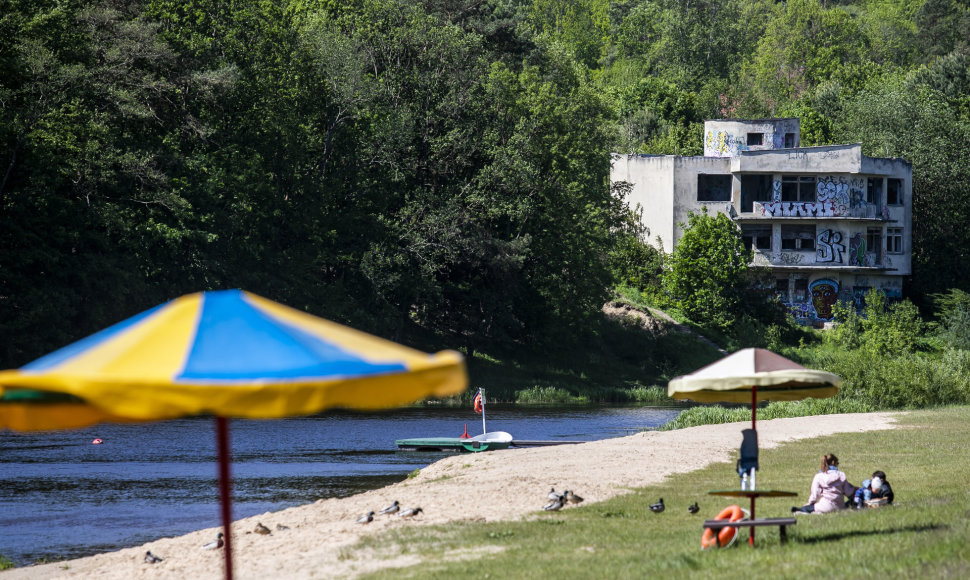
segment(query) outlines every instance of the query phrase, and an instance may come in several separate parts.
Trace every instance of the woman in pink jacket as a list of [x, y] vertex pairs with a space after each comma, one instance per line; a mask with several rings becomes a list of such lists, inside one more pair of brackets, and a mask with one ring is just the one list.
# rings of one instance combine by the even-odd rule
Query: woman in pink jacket
[[845, 474], [838, 469], [838, 458], [832, 454], [827, 454], [822, 458], [820, 471], [813, 478], [810, 495], [807, 504], [801, 507], [793, 507], [791, 512], [816, 513], [826, 513], [846, 508], [845, 498], [852, 499], [856, 488], [848, 482]]

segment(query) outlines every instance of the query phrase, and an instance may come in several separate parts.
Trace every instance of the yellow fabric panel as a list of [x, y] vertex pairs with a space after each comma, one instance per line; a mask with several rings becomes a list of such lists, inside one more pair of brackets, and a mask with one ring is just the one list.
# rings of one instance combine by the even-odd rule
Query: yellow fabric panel
[[58, 367], [52, 374], [73, 375], [84, 375], [121, 378], [130, 377], [148, 381], [171, 379], [183, 367], [187, 347], [193, 338], [199, 313], [200, 294], [193, 294], [176, 299], [166, 307], [115, 337]]
[[8, 429], [16, 431], [44, 431], [80, 428], [106, 421], [115, 422], [135, 422], [129, 419], [125, 419], [111, 415], [89, 405], [64, 403], [66, 404], [6, 404], [0, 405], [0, 429]]
[[401, 406], [426, 397], [445, 397], [462, 393], [467, 386], [467, 377], [462, 355], [446, 351], [428, 358], [424, 368], [407, 372], [348, 380], [282, 383], [265, 381], [246, 384], [177, 384], [166, 380], [152, 381], [146, 378], [118, 381], [111, 377], [98, 379], [91, 376], [75, 376], [58, 373], [39, 375], [22, 374], [17, 371], [0, 371], [0, 383], [73, 394], [87, 400], [96, 401], [99, 409], [114, 416], [140, 421], [169, 419], [184, 416], [207, 414], [229, 417], [256, 418], [274, 418], [318, 413], [332, 408], [346, 408], [371, 410]]
[[314, 335], [336, 344], [370, 362], [402, 362], [410, 368], [414, 365], [422, 367], [429, 357], [426, 353], [308, 314], [244, 291], [245, 299], [259, 309], [277, 318], [285, 321]]

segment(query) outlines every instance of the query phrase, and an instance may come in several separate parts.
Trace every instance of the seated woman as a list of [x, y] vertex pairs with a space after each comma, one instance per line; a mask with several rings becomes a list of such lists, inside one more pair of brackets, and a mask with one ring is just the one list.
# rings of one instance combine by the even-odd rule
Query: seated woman
[[845, 474], [838, 469], [838, 458], [832, 454], [826, 454], [821, 461], [821, 469], [813, 478], [810, 495], [806, 505], [799, 507], [792, 507], [791, 512], [796, 513], [826, 513], [846, 508], [846, 502], [842, 497], [853, 499], [855, 492], [855, 487], [848, 482]]
[[872, 473], [872, 478], [863, 481], [861, 487], [856, 491], [854, 501], [854, 506], [858, 509], [865, 507], [877, 507], [884, 505], [892, 504], [894, 499], [894, 494], [884, 472], [879, 470]]

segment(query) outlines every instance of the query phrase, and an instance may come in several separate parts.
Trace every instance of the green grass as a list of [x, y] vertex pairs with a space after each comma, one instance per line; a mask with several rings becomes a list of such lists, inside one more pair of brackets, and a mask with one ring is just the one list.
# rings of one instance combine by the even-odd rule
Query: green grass
[[[720, 464], [695, 472], [674, 476], [663, 483], [608, 501], [551, 513], [537, 511], [531, 521], [489, 523], [458, 523], [444, 526], [411, 528], [364, 541], [350, 552], [365, 548], [390, 556], [411, 552], [423, 555], [424, 563], [414, 567], [381, 571], [372, 578], [552, 578], [691, 578], [733, 574], [751, 578], [963, 578], [970, 576], [970, 494], [967, 489], [970, 473], [965, 444], [970, 436], [970, 407], [911, 412], [896, 430], [853, 434], [840, 434], [795, 442], [762, 452], [758, 487], [798, 491], [799, 498], [765, 499], [758, 503], [758, 517], [787, 516], [791, 505], [803, 503], [820, 457], [829, 452], [839, 455], [841, 467], [856, 486], [875, 469], [885, 470], [896, 494], [896, 505], [880, 509], [803, 517], [789, 529], [790, 544], [780, 547], [777, 529], [759, 528], [755, 550], [740, 541], [732, 548], [703, 552], [699, 546], [703, 518], [715, 516], [729, 501], [705, 495], [705, 490], [737, 486], [732, 464]], [[662, 496], [669, 509], [661, 514], [651, 513], [646, 506]], [[696, 499], [701, 505], [701, 513], [691, 516], [685, 508]]]

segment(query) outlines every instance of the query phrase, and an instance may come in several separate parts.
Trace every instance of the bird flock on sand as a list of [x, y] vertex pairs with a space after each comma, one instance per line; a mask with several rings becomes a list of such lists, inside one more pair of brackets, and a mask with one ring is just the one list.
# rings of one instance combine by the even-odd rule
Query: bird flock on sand
[[[569, 504], [580, 504], [584, 499], [568, 489], [559, 494], [553, 486], [547, 494], [548, 503], [544, 505], [543, 510], [550, 511], [557, 511]], [[648, 505], [650, 511], [656, 513], [661, 513], [665, 511], [666, 507], [663, 498], [659, 498], [657, 502]], [[696, 500], [692, 505], [688, 506], [687, 510], [689, 514], [696, 514], [701, 510]]]
[[564, 490], [562, 494], [557, 493], [554, 488], [551, 488], [547, 495], [548, 502], [543, 508], [543, 510], [550, 511], [557, 511], [569, 504], [578, 504], [585, 500], [570, 490]]
[[[396, 500], [378, 512], [370, 511], [362, 515], [356, 520], [356, 524], [367, 524], [375, 520], [375, 516], [394, 516], [398, 518], [412, 518], [423, 512], [422, 507], [404, 508]], [[541, 508], [546, 511], [558, 511], [570, 504], [579, 504], [585, 500], [570, 490], [564, 490], [560, 495], [553, 486], [549, 491], [547, 495], [548, 502]], [[202, 549], [211, 550], [218, 549], [224, 547], [224, 536], [221, 532], [217, 534], [216, 539], [203, 545]], [[653, 513], [663, 513], [666, 507], [663, 498], [659, 498], [657, 502], [653, 503], [648, 506]], [[160, 557], [147, 550], [143, 562], [150, 564], [156, 564], [164, 560]], [[257, 522], [254, 532], [263, 535], [269, 535], [273, 532], [261, 522]], [[696, 501], [687, 508], [688, 514], [697, 514], [700, 509]], [[276, 530], [286, 530], [290, 528], [282, 524], [277, 524]]]
[[[394, 515], [400, 518], [412, 518], [423, 512], [422, 507], [403, 508], [396, 499], [394, 502], [378, 512], [370, 511], [362, 515], [356, 520], [356, 524], [366, 524], [374, 521], [376, 515]], [[223, 532], [219, 532], [214, 540], [202, 545], [203, 550], [214, 550], [223, 548], [225, 544]], [[272, 530], [259, 521], [251, 532], [262, 535], [272, 535]], [[143, 559], [146, 564], [157, 564], [164, 559], [147, 550]], [[278, 523], [275, 529], [281, 531], [288, 530], [289, 527]]]
[[374, 520], [375, 515], [384, 515], [389, 516], [393, 515], [399, 518], [412, 518], [423, 511], [422, 507], [406, 508], [402, 508], [399, 502], [396, 500], [378, 512], [371, 511], [363, 515], [355, 521], [359, 524], [367, 524]]

